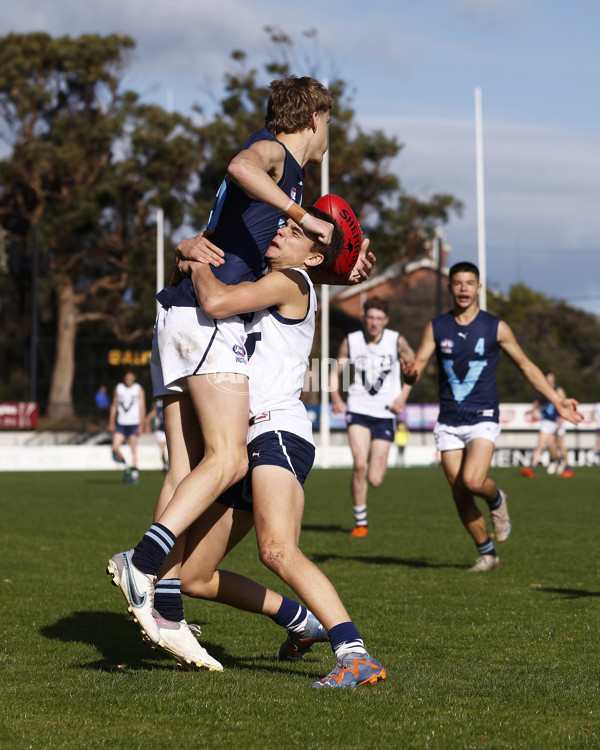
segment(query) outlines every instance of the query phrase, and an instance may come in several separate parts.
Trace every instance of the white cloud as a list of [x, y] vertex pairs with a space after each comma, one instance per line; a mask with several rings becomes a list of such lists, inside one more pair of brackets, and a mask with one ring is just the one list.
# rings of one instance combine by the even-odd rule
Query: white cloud
[[[597, 220], [600, 191], [600, 136], [495, 122], [484, 123], [484, 155], [487, 263], [489, 280], [504, 289], [519, 281], [597, 312], [600, 307], [600, 294], [596, 280], [600, 275], [600, 232]], [[402, 183], [408, 191], [423, 197], [442, 192], [451, 193], [465, 203], [464, 218], [452, 220], [443, 231], [453, 248], [453, 259], [477, 260], [477, 217], [474, 118], [409, 112], [383, 121], [378, 117], [361, 118], [361, 125], [367, 129], [381, 127], [387, 135], [396, 135], [405, 145], [396, 165]], [[565, 268], [574, 270], [565, 274]]]

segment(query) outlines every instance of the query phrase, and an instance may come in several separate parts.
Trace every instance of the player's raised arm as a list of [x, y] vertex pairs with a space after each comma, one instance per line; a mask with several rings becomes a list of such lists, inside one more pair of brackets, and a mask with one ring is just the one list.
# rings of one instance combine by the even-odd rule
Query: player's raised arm
[[579, 403], [574, 399], [563, 398], [548, 382], [544, 374], [539, 367], [528, 358], [518, 343], [511, 329], [504, 321], [500, 321], [498, 327], [498, 342], [503, 350], [519, 368], [529, 383], [551, 403], [555, 406], [561, 417], [574, 424], [581, 422], [585, 418], [578, 410]]
[[431, 356], [435, 350], [435, 342], [431, 320], [427, 325], [424, 331], [420, 346], [414, 358], [407, 362], [402, 357], [400, 361], [404, 382], [409, 385], [414, 385], [420, 378]]
[[332, 233], [332, 225], [307, 213], [303, 208], [292, 200], [277, 184], [281, 176], [286, 151], [281, 144], [275, 141], [263, 140], [255, 143], [235, 156], [230, 163], [228, 169], [228, 177], [253, 199], [269, 204], [291, 218], [305, 230], [316, 235], [320, 243], [326, 245], [330, 244]]

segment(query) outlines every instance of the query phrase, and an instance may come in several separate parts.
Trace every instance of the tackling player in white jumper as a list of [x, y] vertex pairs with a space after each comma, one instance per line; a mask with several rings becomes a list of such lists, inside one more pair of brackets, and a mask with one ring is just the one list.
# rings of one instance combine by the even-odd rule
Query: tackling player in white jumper
[[[330, 581], [298, 548], [304, 504], [303, 482], [315, 459], [311, 425], [300, 397], [315, 331], [316, 296], [307, 271], [320, 267], [324, 259], [334, 262], [342, 240], [338, 235], [337, 251], [321, 248], [290, 219], [276, 235], [267, 253], [271, 271], [258, 282], [229, 286], [218, 281], [207, 266], [196, 264], [192, 274], [196, 293], [203, 307], [217, 318], [245, 310], [259, 310], [247, 326], [250, 387], [250, 425], [248, 435], [249, 473], [246, 481], [228, 491], [188, 530], [184, 562], [180, 571], [182, 590], [190, 595], [213, 600], [269, 616], [288, 630], [288, 637], [279, 652], [282, 660], [299, 660], [314, 642], [329, 640], [337, 660], [334, 670], [312, 687], [345, 687], [385, 680], [385, 669], [367, 653], [361, 638]], [[261, 561], [284, 580], [310, 609], [234, 573], [216, 569], [225, 555], [250, 529], [254, 520]]]

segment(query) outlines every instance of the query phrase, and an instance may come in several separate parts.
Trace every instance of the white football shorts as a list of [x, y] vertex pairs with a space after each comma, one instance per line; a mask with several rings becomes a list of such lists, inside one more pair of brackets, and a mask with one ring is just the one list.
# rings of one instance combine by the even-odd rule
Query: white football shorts
[[248, 359], [245, 347], [246, 334], [243, 321], [237, 316], [231, 316], [217, 321], [209, 316], [199, 307], [172, 307], [159, 309], [154, 329], [150, 364], [154, 398], [187, 391], [186, 379], [191, 376], [221, 373], [229, 373], [248, 376]]
[[558, 421], [549, 420], [543, 419], [540, 424], [540, 432], [541, 432], [553, 435], [558, 434], [558, 429], [559, 425]]
[[489, 440], [495, 444], [501, 431], [499, 423], [486, 421], [472, 425], [458, 426], [458, 427], [437, 423], [434, 428], [434, 433], [436, 448], [441, 452], [464, 449], [468, 443], [477, 438], [481, 438]]

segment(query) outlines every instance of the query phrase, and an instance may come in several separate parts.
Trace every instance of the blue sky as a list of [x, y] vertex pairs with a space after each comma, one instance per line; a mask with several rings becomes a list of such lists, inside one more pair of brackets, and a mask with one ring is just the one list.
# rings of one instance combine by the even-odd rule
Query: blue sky
[[[488, 286], [505, 291], [520, 280], [535, 289], [600, 315], [600, 95], [600, 58], [597, 37], [600, 26], [600, 1], [587, 0], [423, 0], [419, 3], [394, 0], [277, 3], [272, 0], [221, 0], [217, 3], [194, 0], [102, 0], [92, 5], [70, 0], [56, 4], [35, 0], [23, 0], [3, 10], [4, 29], [17, 32], [44, 30], [53, 35], [124, 31], [137, 40], [126, 83], [147, 98], [186, 113], [196, 101], [210, 109], [233, 49], [247, 51], [249, 65], [256, 66], [271, 58], [265, 25], [278, 26], [294, 39], [297, 58], [294, 72], [306, 75], [305, 56], [318, 63], [321, 77], [341, 77], [350, 85], [357, 122], [365, 129], [381, 129], [389, 136], [395, 135], [404, 147], [394, 166], [407, 191], [425, 197], [437, 192], [450, 192], [465, 203], [464, 215], [444, 228], [446, 241], [452, 246], [451, 261], [477, 259], [474, 87], [482, 89]], [[315, 28], [318, 34], [308, 42], [301, 32]]]

